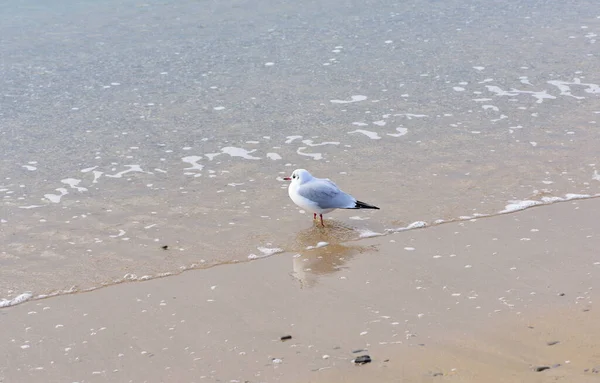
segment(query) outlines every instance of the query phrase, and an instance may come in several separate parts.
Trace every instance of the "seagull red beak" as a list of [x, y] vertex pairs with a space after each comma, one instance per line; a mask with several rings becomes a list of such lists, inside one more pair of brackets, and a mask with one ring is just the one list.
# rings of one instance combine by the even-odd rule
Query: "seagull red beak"
[[291, 178], [289, 177], [284, 177], [283, 180], [290, 181], [291, 181]]

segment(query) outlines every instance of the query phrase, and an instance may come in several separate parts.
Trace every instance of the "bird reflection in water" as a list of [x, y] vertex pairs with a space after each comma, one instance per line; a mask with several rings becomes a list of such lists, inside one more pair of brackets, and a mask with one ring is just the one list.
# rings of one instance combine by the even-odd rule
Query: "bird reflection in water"
[[328, 230], [323, 230], [319, 227], [314, 226], [299, 232], [292, 250], [297, 253], [293, 258], [293, 269], [292, 276], [299, 281], [301, 288], [314, 286], [318, 281], [319, 277], [336, 272], [344, 268], [346, 263], [358, 254], [374, 250], [373, 246], [363, 246], [352, 244], [352, 241], [358, 239], [359, 235], [355, 229], [345, 226], [340, 222], [332, 220], [328, 223]]

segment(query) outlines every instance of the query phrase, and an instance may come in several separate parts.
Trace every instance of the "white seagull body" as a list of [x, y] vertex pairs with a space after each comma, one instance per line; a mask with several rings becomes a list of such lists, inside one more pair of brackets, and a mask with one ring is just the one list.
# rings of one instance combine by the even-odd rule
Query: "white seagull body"
[[290, 177], [285, 177], [284, 180], [290, 180], [291, 182], [288, 189], [288, 193], [293, 202], [303, 209], [314, 213], [313, 219], [316, 219], [316, 215], [319, 214], [323, 227], [323, 215], [337, 209], [379, 209], [378, 207], [359, 201], [355, 198], [339, 189], [335, 183], [328, 179], [324, 179], [313, 177], [306, 169], [296, 169]]

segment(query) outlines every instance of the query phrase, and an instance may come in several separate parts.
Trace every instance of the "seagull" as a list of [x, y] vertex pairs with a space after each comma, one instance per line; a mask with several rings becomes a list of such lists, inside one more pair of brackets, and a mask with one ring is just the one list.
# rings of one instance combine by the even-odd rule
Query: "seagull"
[[313, 212], [313, 221], [319, 214], [322, 227], [324, 228], [323, 215], [337, 209], [378, 209], [380, 208], [360, 201], [339, 189], [335, 183], [328, 179], [317, 178], [312, 176], [306, 169], [295, 169], [290, 177], [286, 177], [283, 179], [291, 182], [288, 188], [288, 193], [293, 202], [300, 207], [308, 211]]

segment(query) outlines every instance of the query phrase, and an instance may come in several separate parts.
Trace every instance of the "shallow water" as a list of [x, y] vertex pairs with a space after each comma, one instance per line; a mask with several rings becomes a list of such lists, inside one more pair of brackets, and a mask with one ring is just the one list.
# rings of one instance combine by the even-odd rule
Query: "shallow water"
[[[526, 200], [547, 201], [570, 194], [600, 194], [600, 164], [598, 158], [600, 103], [597, 36], [600, 32], [600, 6], [597, 2], [515, 1], [497, 4], [482, 1], [338, 2], [205, 4], [201, 2], [67, 2], [51, 7], [41, 0], [0, 5], [0, 141], [2, 209], [0, 213], [0, 300], [30, 291], [35, 295], [91, 288], [112, 283], [267, 256], [280, 251], [297, 251], [323, 241], [331, 244], [316, 250], [351, 254], [359, 249], [340, 244], [370, 232], [383, 233], [419, 221], [451, 220], [527, 206]], [[300, 213], [290, 201], [282, 178], [298, 167], [308, 168], [315, 176], [328, 177], [358, 198], [381, 207], [381, 211], [337, 211], [329, 234], [311, 226], [312, 215]]]

